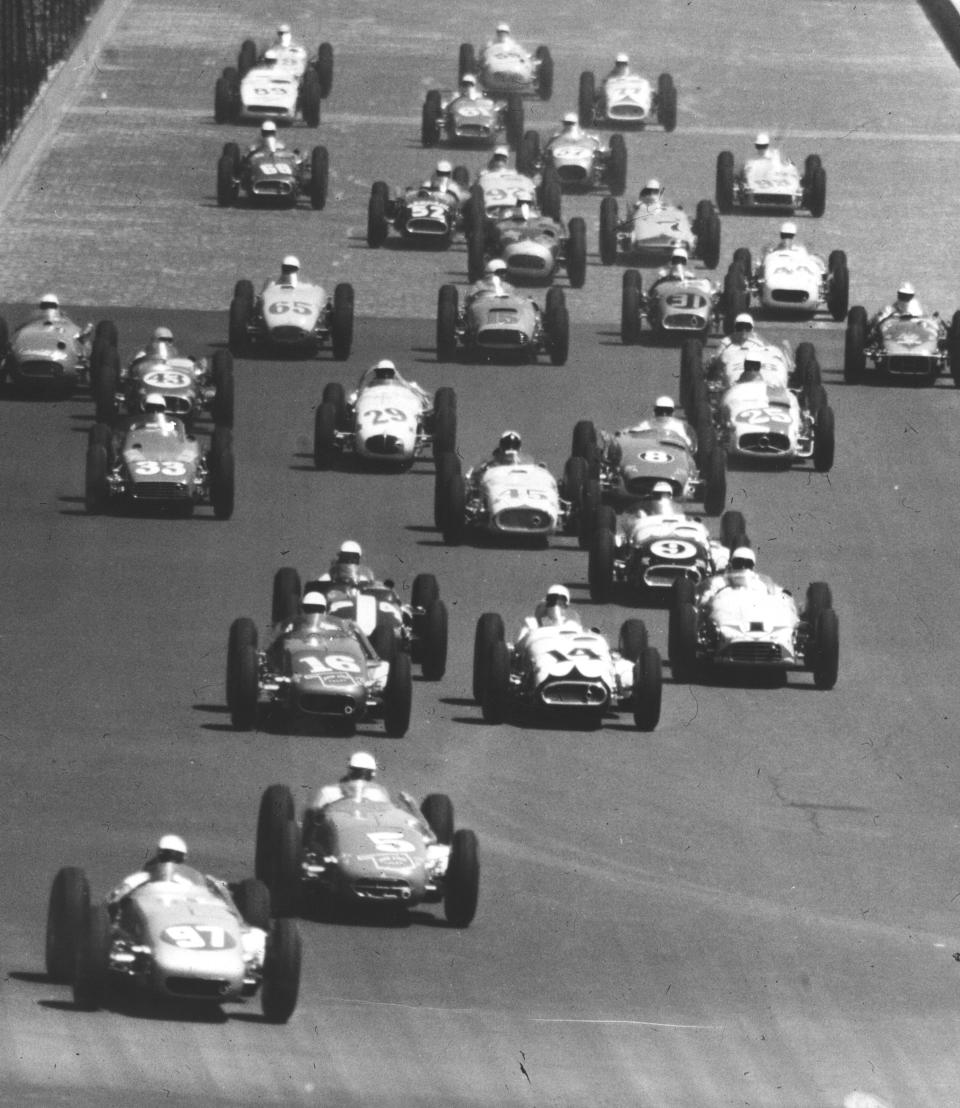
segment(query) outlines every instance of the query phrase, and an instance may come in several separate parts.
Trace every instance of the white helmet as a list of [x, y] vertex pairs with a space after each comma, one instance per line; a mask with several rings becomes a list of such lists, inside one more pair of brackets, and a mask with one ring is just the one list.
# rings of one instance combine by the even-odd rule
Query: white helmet
[[495, 158], [509, 159], [509, 148], [504, 145], [499, 145], [494, 149], [492, 157]]
[[900, 300], [907, 300], [912, 299], [915, 295], [915, 289], [911, 282], [904, 281], [898, 286], [897, 297]]
[[145, 412], [164, 412], [166, 409], [166, 403], [162, 394], [156, 393], [151, 393], [146, 395], [143, 401], [143, 408]]
[[450, 162], [445, 160], [442, 160], [436, 164], [436, 174], [443, 176], [450, 176], [452, 173], [452, 166]]
[[662, 186], [658, 179], [648, 179], [641, 190], [640, 195], [641, 199], [649, 195], [659, 197], [662, 190]]
[[510, 31], [509, 25], [505, 22], [502, 22], [497, 25], [496, 30], [497, 35], [509, 35]]
[[629, 56], [625, 53], [621, 52], [616, 56], [615, 60], [615, 64], [619, 66], [624, 66], [629, 64]]
[[547, 591], [545, 598], [545, 602], [548, 607], [555, 606], [565, 606], [569, 604], [570, 598], [569, 590], [561, 584], [553, 584]]
[[781, 237], [794, 237], [797, 233], [797, 226], [795, 222], [791, 221], [786, 221], [781, 225], [780, 232]]
[[264, 51], [263, 59], [271, 63], [276, 62], [279, 58], [279, 54], [276, 50], [271, 48]]
[[733, 571], [740, 570], [755, 569], [756, 565], [756, 555], [752, 548], [746, 546], [742, 546], [733, 550], [730, 557], [728, 568]]
[[351, 756], [348, 763], [348, 779], [372, 780], [377, 771], [377, 764], [375, 758], [369, 753], [362, 751], [358, 751]]
[[498, 445], [501, 452], [513, 451], [518, 452], [521, 448], [522, 442], [520, 434], [513, 430], [506, 430], [501, 434]]
[[276, 136], [277, 128], [275, 122], [271, 120], [265, 120], [262, 124], [260, 129], [262, 137]]
[[752, 330], [754, 326], [754, 321], [752, 315], [746, 312], [742, 312], [735, 317], [734, 324], [734, 330]]
[[303, 611], [307, 613], [322, 613], [327, 611], [327, 600], [325, 595], [318, 590], [310, 590], [304, 594], [301, 604]]
[[477, 82], [476, 76], [470, 73], [464, 73], [460, 80], [461, 85], [467, 84], [465, 85], [475, 86]]
[[671, 264], [677, 265], [684, 264], [688, 261], [688, 253], [685, 247], [681, 245], [677, 245], [673, 249], [671, 257]]
[[648, 514], [668, 514], [672, 509], [673, 489], [670, 483], [666, 481], [657, 481], [652, 487], [646, 499], [650, 502], [646, 510]]
[[675, 403], [671, 397], [664, 395], [656, 399], [654, 407], [654, 414], [661, 417], [672, 416], [675, 411]]
[[280, 44], [286, 46], [290, 44], [291, 38], [291, 29], [288, 24], [282, 23], [277, 27], [277, 37]]
[[187, 846], [181, 837], [171, 834], [166, 834], [160, 838], [157, 844], [155, 862], [184, 862], [187, 855]]
[[502, 259], [498, 258], [494, 258], [487, 263], [485, 269], [485, 273], [491, 276], [503, 274], [507, 268], [506, 262]]
[[579, 120], [578, 114], [575, 112], [569, 112], [564, 115], [562, 122], [565, 128], [578, 125]]
[[337, 557], [338, 562], [346, 564], [358, 564], [362, 557], [362, 549], [359, 543], [352, 540], [347, 540], [342, 543], [339, 549]]
[[665, 481], [657, 481], [653, 486], [651, 490], [651, 495], [663, 496], [664, 495], [673, 497], [673, 489], [669, 482]]
[[282, 259], [281, 266], [281, 274], [289, 274], [298, 273], [300, 269], [300, 261], [295, 255], [287, 255]]
[[55, 310], [59, 309], [59, 299], [55, 294], [47, 293], [41, 296], [39, 303], [39, 309], [44, 310]]
[[159, 326], [154, 330], [152, 338], [156, 342], [162, 342], [173, 343], [173, 335], [171, 330], [165, 326]]
[[764, 132], [758, 132], [755, 138], [754, 143], [758, 150], [764, 150], [770, 145], [770, 139], [768, 133]]

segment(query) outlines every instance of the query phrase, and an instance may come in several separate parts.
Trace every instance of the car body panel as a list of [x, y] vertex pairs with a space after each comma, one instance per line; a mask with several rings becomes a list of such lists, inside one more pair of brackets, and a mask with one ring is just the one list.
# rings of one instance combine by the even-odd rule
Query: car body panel
[[271, 119], [277, 121], [292, 122], [296, 119], [301, 76], [293, 70], [279, 66], [256, 65], [242, 78], [240, 84], [240, 119]]
[[482, 504], [481, 518], [486, 529], [494, 533], [514, 535], [554, 535], [565, 524], [565, 513], [560, 499], [557, 481], [545, 466], [534, 463], [522, 463], [514, 465], [493, 465], [486, 467], [479, 479], [476, 493]]
[[264, 332], [264, 337], [276, 345], [299, 347], [316, 344], [319, 329], [325, 330], [324, 318], [328, 300], [327, 293], [323, 286], [301, 281], [295, 286], [277, 284], [271, 281], [264, 286], [258, 304], [258, 313]]
[[824, 305], [827, 267], [823, 259], [798, 244], [788, 249], [772, 249], [765, 254], [758, 268], [757, 285], [761, 306], [766, 310], [781, 313], [797, 312], [803, 314], [814, 314]]
[[669, 204], [646, 206], [635, 206], [622, 225], [618, 235], [620, 251], [629, 255], [635, 255], [650, 260], [667, 262], [677, 245], [682, 245], [691, 257], [695, 253], [696, 241], [689, 218], [682, 208]]
[[10, 346], [3, 364], [4, 373], [18, 386], [70, 388], [87, 380], [91, 347], [90, 328], [82, 329], [65, 315], [55, 320], [36, 319], [28, 321], [16, 329], [10, 337]]
[[624, 76], [608, 76], [602, 84], [599, 98], [599, 107], [602, 118], [611, 122], [620, 123], [642, 124], [650, 120], [653, 103], [653, 89], [650, 81], [638, 74], [628, 74]]
[[794, 211], [803, 205], [803, 189], [800, 172], [796, 165], [778, 152], [776, 155], [750, 159], [745, 162], [735, 180], [735, 197], [741, 206], [751, 208], [767, 208]]
[[659, 281], [648, 290], [645, 303], [646, 315], [654, 330], [663, 333], [689, 334], [694, 333], [708, 334], [714, 323], [717, 309], [719, 291], [716, 283], [707, 278], [689, 277], [681, 279], [670, 279]]

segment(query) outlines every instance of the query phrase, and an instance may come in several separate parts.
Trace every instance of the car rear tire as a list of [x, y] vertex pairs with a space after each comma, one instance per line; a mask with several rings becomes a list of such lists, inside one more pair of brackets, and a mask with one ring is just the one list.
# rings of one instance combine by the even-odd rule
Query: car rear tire
[[519, 148], [523, 136], [525, 116], [523, 100], [519, 93], [510, 93], [507, 98], [504, 116], [504, 125], [505, 135], [508, 145], [515, 149]]
[[705, 482], [704, 505], [705, 515], [714, 517], [721, 515], [726, 501], [726, 465], [725, 454], [721, 446], [715, 445], [708, 457], [703, 477]]
[[626, 189], [628, 162], [628, 157], [626, 143], [623, 135], [618, 132], [610, 136], [609, 145], [609, 159], [607, 171], [607, 185], [611, 195], [618, 197], [622, 196]]
[[429, 794], [423, 801], [420, 808], [421, 813], [440, 844], [445, 845], [451, 845], [454, 832], [454, 809], [449, 797], [445, 794]]
[[621, 323], [620, 327], [621, 339], [624, 344], [635, 344], [640, 341], [642, 329], [641, 315], [642, 295], [642, 281], [639, 271], [635, 269], [626, 269], [623, 275], [621, 305]]
[[486, 674], [482, 683], [481, 709], [484, 721], [489, 724], [499, 724], [505, 721], [508, 709], [510, 681], [510, 653], [506, 642], [500, 641], [492, 643], [486, 658]]
[[642, 659], [643, 653], [649, 646], [649, 635], [644, 620], [633, 618], [624, 621], [620, 629], [618, 643], [618, 648], [623, 657], [632, 662], [636, 662]]
[[554, 62], [549, 48], [544, 45], [539, 45], [534, 53], [539, 62], [537, 77], [537, 88], [538, 96], [541, 101], [549, 101], [552, 97], [554, 81]]
[[668, 73], [661, 73], [658, 80], [657, 113], [658, 121], [666, 132], [672, 132], [676, 129], [677, 121], [677, 91], [672, 76]]
[[567, 362], [569, 351], [570, 323], [563, 290], [559, 288], [550, 288], [547, 294], [544, 318], [548, 352], [551, 363], [555, 366], [563, 366]]
[[229, 350], [221, 349], [214, 352], [211, 368], [211, 377], [214, 388], [214, 396], [210, 407], [212, 418], [216, 424], [229, 428], [233, 428], [235, 412], [235, 387], [233, 358]]
[[505, 630], [503, 618], [497, 613], [488, 612], [482, 614], [478, 619], [475, 630], [473, 660], [472, 694], [475, 702], [482, 705], [487, 673], [487, 660], [495, 644], [505, 642]]
[[411, 605], [416, 608], [425, 608], [431, 603], [440, 598], [440, 591], [436, 576], [431, 573], [420, 573], [415, 576], [411, 591]]
[[299, 616], [301, 612], [302, 583], [299, 573], [294, 567], [282, 567], [276, 571], [273, 581], [271, 605], [271, 622], [274, 626], [280, 623], [284, 623]]
[[679, 393], [680, 404], [689, 417], [692, 417], [696, 409], [696, 400], [700, 392], [700, 386], [703, 380], [703, 345], [699, 339], [686, 339], [681, 349]]
[[452, 453], [456, 450], [457, 428], [457, 401], [455, 392], [451, 387], [442, 386], [436, 390], [434, 398], [433, 429], [433, 456], [435, 460], [442, 453]]
[[697, 249], [704, 266], [709, 269], [715, 269], [719, 264], [721, 244], [721, 222], [716, 210], [711, 206], [710, 211], [705, 214], [698, 231]]
[[749, 541], [744, 541], [746, 537], [746, 525], [745, 518], [739, 510], [728, 510], [721, 515], [720, 526], [720, 535], [721, 543], [731, 552], [737, 547], [743, 545], [749, 545]]
[[740, 265], [732, 264], [726, 273], [722, 300], [724, 320], [723, 325], [725, 334], [732, 333], [737, 315], [747, 311], [750, 305], [750, 294], [746, 275]]
[[331, 328], [331, 340], [333, 356], [336, 360], [341, 361], [348, 359], [351, 351], [354, 326], [354, 289], [352, 284], [344, 282], [335, 286]]
[[403, 737], [409, 729], [412, 705], [412, 680], [410, 655], [403, 652], [397, 652], [390, 664], [389, 674], [383, 696], [384, 728], [387, 736], [396, 738]]
[[45, 962], [47, 976], [51, 982], [61, 984], [72, 983], [75, 971], [79, 938], [90, 907], [90, 891], [88, 879], [83, 869], [76, 867], [63, 867], [57, 873], [52, 884], [48, 904], [45, 940]]
[[646, 646], [635, 663], [633, 671], [633, 714], [635, 726], [642, 732], [651, 732], [655, 730], [660, 720], [662, 701], [662, 662], [658, 651], [654, 647]]
[[580, 126], [585, 128], [593, 125], [595, 121], [596, 89], [595, 74], [591, 71], [584, 71], [580, 73], [578, 92], [578, 113]]
[[224, 443], [215, 440], [209, 455], [209, 494], [215, 517], [222, 520], [229, 520], [232, 516], [235, 504], [235, 459], [230, 442]]
[[217, 202], [219, 207], [230, 207], [237, 201], [238, 187], [234, 175], [234, 163], [227, 155], [222, 154], [218, 160], [217, 169]]
[[316, 63], [316, 70], [318, 78], [321, 98], [326, 100], [331, 93], [334, 73], [334, 54], [332, 45], [328, 42], [322, 42], [318, 49]]
[[835, 417], [832, 409], [829, 405], [825, 404], [817, 411], [815, 419], [813, 461], [815, 470], [819, 472], [828, 472], [833, 468], [835, 453]]
[[540, 169], [540, 142], [539, 133], [535, 130], [525, 130], [517, 150], [516, 161], [517, 172], [532, 178]]
[[311, 156], [310, 202], [313, 210], [321, 210], [325, 208], [328, 194], [329, 174], [329, 154], [327, 148], [321, 144], [313, 148]]
[[849, 305], [849, 272], [845, 252], [837, 250], [830, 253], [828, 264], [828, 276], [829, 282], [827, 296], [827, 305], [833, 319], [838, 322], [843, 321], [846, 317]]
[[543, 215], [558, 222], [562, 220], [562, 185], [557, 171], [552, 165], [548, 165], [544, 170], [538, 192], [538, 200]]
[[828, 690], [834, 687], [838, 679], [839, 663], [839, 626], [837, 613], [830, 607], [819, 612], [814, 629], [814, 650], [815, 656], [813, 669], [815, 688], [822, 690]]
[[255, 728], [259, 695], [259, 671], [256, 627], [247, 617], [240, 617], [231, 624], [228, 642], [226, 693], [227, 704], [233, 728], [240, 731], [249, 731]]
[[88, 514], [101, 514], [106, 509], [109, 499], [108, 466], [107, 451], [105, 447], [98, 445], [92, 445], [87, 447], [85, 471], [85, 508]]
[[457, 351], [457, 338], [456, 331], [459, 312], [459, 295], [456, 286], [451, 284], [441, 285], [438, 296], [436, 335], [437, 355], [438, 361], [449, 362], [455, 359]]
[[258, 52], [256, 42], [250, 38], [243, 40], [239, 49], [237, 66], [238, 74], [241, 79], [256, 65]]
[[109, 974], [109, 957], [111, 945], [111, 923], [106, 907], [100, 904], [90, 904], [79, 934], [73, 984], [74, 1003], [80, 1010], [95, 1011], [102, 1007], [106, 999]]
[[338, 453], [336, 444], [337, 440], [337, 429], [336, 410], [331, 403], [321, 403], [316, 409], [314, 421], [313, 455], [315, 468], [319, 470], [326, 470], [331, 468], [336, 464]]
[[300, 103], [302, 115], [306, 125], [312, 128], [319, 126], [321, 115], [321, 101], [322, 97], [320, 79], [316, 69], [308, 67], [303, 76], [300, 93]]
[[571, 456], [584, 459], [592, 475], [598, 476], [599, 455], [598, 440], [595, 424], [589, 420], [580, 420], [575, 424], [572, 435]]
[[477, 65], [475, 49], [471, 43], [462, 43], [459, 48], [458, 59], [458, 84], [465, 74], [477, 75]]
[[599, 242], [599, 250], [602, 264], [606, 266], [613, 265], [617, 257], [617, 233], [619, 225], [618, 203], [615, 197], [607, 196], [602, 199], [600, 209]]
[[258, 813], [255, 846], [255, 877], [269, 887], [273, 880], [274, 843], [279, 841], [284, 825], [295, 821], [295, 807], [292, 792], [288, 786], [281, 784], [274, 784], [267, 787], [262, 793]]
[[292, 919], [281, 918], [274, 921], [267, 938], [261, 992], [261, 1008], [265, 1021], [272, 1024], [286, 1024], [297, 1006], [300, 982], [302, 958], [302, 945], [299, 929]]
[[432, 89], [427, 92], [422, 108], [421, 121], [421, 142], [423, 147], [433, 147], [437, 145], [440, 135], [440, 122], [442, 115], [442, 103], [440, 90]]
[[379, 180], [373, 183], [368, 204], [367, 239], [368, 246], [375, 249], [381, 247], [386, 240], [389, 230], [389, 224], [387, 216], [387, 207], [389, 199], [389, 188], [385, 181]]
[[427, 605], [420, 624], [421, 640], [420, 662], [422, 675], [427, 681], [439, 681], [444, 677], [446, 670], [448, 647], [448, 611], [442, 600], [435, 600]]
[[587, 267], [586, 226], [582, 217], [574, 217], [569, 221], [568, 230], [568, 238], [566, 248], [566, 268], [569, 281], [572, 288], [578, 289], [583, 287], [585, 283]]
[[224, 75], [216, 79], [214, 99], [214, 119], [217, 124], [225, 124], [235, 122], [239, 107], [239, 86]]
[[459, 830], [453, 834], [451, 854], [444, 885], [444, 911], [446, 920], [451, 927], [467, 928], [475, 917], [478, 900], [480, 870], [476, 834], [470, 830]]
[[[669, 658], [674, 683], [688, 683], [694, 679], [697, 666], [696, 650], [697, 646], [697, 612], [693, 603], [685, 599], [678, 599], [676, 589], [669, 617], [668, 644]], [[692, 584], [685, 579], [681, 579], [687, 586]]]
[[118, 413], [117, 393], [119, 389], [120, 367], [119, 353], [115, 346], [102, 346], [96, 364], [92, 366], [92, 382], [97, 422], [111, 424]]
[[856, 305], [848, 311], [844, 351], [844, 379], [847, 384], [854, 384], [862, 381], [866, 368], [866, 356], [865, 352], [868, 329], [868, 320], [866, 311], [861, 305]]
[[271, 903], [269, 889], [264, 882], [256, 878], [245, 878], [237, 884], [233, 891], [233, 900], [245, 923], [249, 926], [269, 931], [271, 918]]
[[731, 151], [723, 151], [718, 155], [716, 167], [715, 200], [719, 212], [723, 215], [732, 213], [734, 206], [734, 184], [735, 174], [734, 157]]
[[463, 539], [465, 530], [466, 488], [458, 457], [453, 453], [441, 455], [438, 460], [435, 482], [435, 491], [434, 514], [435, 524], [442, 534], [444, 542], [450, 545], [459, 545]]

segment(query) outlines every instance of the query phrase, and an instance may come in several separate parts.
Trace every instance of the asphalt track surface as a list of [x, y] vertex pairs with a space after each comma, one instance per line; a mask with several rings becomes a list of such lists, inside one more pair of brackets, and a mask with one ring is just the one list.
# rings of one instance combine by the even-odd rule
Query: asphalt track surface
[[[295, 248], [309, 273], [357, 286], [357, 342], [350, 362], [238, 362], [238, 506], [232, 522], [85, 517], [80, 497], [89, 401], [2, 400], [0, 662], [4, 676], [0, 949], [0, 1103], [15, 1105], [403, 1105], [861, 1106], [857, 1092], [898, 1108], [957, 1104], [957, 715], [956, 431], [960, 396], [953, 388], [843, 387], [840, 327], [767, 327], [769, 335], [816, 341], [839, 431], [834, 472], [731, 473], [730, 506], [744, 510], [763, 568], [799, 594], [811, 579], [831, 582], [841, 622], [841, 677], [833, 693], [817, 693], [803, 675], [779, 690], [667, 683], [661, 728], [643, 737], [621, 720], [590, 734], [536, 726], [485, 727], [469, 697], [473, 621], [482, 610], [499, 610], [513, 627], [554, 579], [568, 583], [588, 620], [614, 633], [629, 610], [588, 604], [585, 556], [566, 538], [544, 552], [444, 547], [431, 529], [432, 467], [424, 461], [405, 476], [315, 473], [309, 457], [312, 410], [326, 380], [351, 381], [374, 358], [389, 355], [424, 385], [457, 388], [463, 457], [480, 457], [508, 425], [558, 471], [577, 417], [617, 427], [676, 385], [677, 352], [618, 343], [619, 270], [591, 265], [586, 289], [570, 294], [573, 346], [566, 368], [437, 365], [432, 343], [436, 285], [464, 275], [466, 255], [368, 251], [362, 239], [370, 180], [401, 184], [426, 174], [434, 158], [416, 142], [423, 88], [453, 80], [458, 41], [483, 38], [497, 18], [429, 0], [412, 16], [378, 3], [334, 4], [317, 32], [305, 7], [220, 6], [133, 0], [0, 227], [0, 299], [11, 322], [49, 286], [83, 318], [116, 318], [124, 355], [158, 321], [172, 325], [183, 348], [208, 352], [225, 339], [227, 298], [236, 276], [265, 277]], [[829, 177], [827, 216], [800, 227], [815, 248], [848, 250], [855, 299], [873, 309], [905, 275], [945, 314], [957, 307], [953, 247], [958, 71], [918, 8], [896, 0], [747, 0], [736, 5], [692, 3], [550, 5], [532, 0], [511, 16], [519, 38], [550, 43], [557, 60], [556, 98], [528, 112], [544, 131], [571, 104], [580, 67], [604, 68], [620, 48], [653, 73], [670, 68], [681, 91], [678, 132], [630, 136], [630, 192], [654, 172], [688, 205], [710, 193], [717, 150], [746, 151], [758, 125], [775, 131], [790, 154], [822, 153]], [[483, 862], [480, 910], [469, 931], [452, 931], [422, 912], [401, 928], [303, 923], [305, 962], [300, 1006], [287, 1028], [264, 1026], [252, 1005], [214, 1023], [151, 1009], [83, 1015], [43, 975], [43, 925], [49, 880], [61, 864], [83, 864], [101, 891], [136, 865], [159, 832], [179, 831], [204, 869], [233, 878], [250, 872], [257, 798], [269, 782], [288, 781], [300, 797], [335, 776], [358, 745], [376, 752], [388, 783], [452, 795], [460, 824], [478, 831]], [[359, 739], [230, 731], [222, 701], [227, 626], [236, 614], [267, 621], [271, 574], [281, 563], [321, 569], [345, 536], [361, 540], [378, 570], [408, 584], [418, 570], [435, 571], [451, 610], [451, 663], [440, 685], [416, 682], [413, 729], [400, 741], [363, 727]], [[325, 213], [218, 211], [212, 193], [220, 142], [252, 131], [212, 125], [212, 81], [247, 33], [266, 35], [279, 18], [336, 47], [336, 76], [320, 134], [331, 150], [334, 194]], [[775, 219], [726, 218], [723, 253], [770, 238]], [[588, 217], [594, 246], [598, 197], [565, 206]], [[640, 612], [665, 649], [666, 613]]]

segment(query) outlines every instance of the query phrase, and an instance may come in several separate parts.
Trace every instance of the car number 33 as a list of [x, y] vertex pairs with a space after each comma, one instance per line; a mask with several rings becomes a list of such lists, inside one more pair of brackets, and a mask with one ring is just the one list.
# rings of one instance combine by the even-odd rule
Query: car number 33
[[152, 460], [142, 460], [134, 463], [132, 468], [135, 476], [158, 476], [181, 477], [186, 474], [186, 466], [180, 461], [166, 461], [160, 462]]

